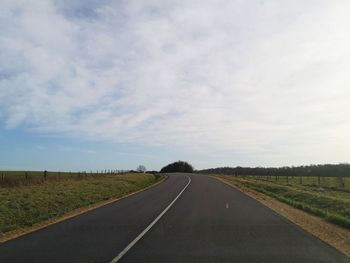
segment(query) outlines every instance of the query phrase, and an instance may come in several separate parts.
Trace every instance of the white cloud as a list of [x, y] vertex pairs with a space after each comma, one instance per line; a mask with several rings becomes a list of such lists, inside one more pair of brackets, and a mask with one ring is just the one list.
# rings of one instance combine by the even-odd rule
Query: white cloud
[[87, 154], [95, 154], [98, 153], [94, 150], [88, 149], [79, 148], [75, 147], [70, 147], [64, 146], [66, 147], [62, 147], [61, 150], [67, 152], [73, 152]]
[[350, 67], [349, 2], [345, 0], [329, 1], [303, 1], [283, 2], [275, 0], [263, 1], [90, 1], [19, 1], [2, 1], [0, 19], [0, 117], [9, 129], [22, 125], [37, 132], [125, 142], [133, 141], [161, 145], [178, 145], [187, 149], [210, 149], [215, 152], [242, 153], [265, 164], [278, 164], [290, 159], [290, 163], [347, 161], [350, 149], [350, 76], [348, 72]]

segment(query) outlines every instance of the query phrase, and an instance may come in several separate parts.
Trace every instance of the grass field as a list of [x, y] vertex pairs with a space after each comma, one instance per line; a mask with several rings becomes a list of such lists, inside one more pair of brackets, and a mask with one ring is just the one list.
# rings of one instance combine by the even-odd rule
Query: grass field
[[78, 208], [84, 207], [97, 202], [114, 198], [118, 198], [151, 185], [162, 178], [159, 176], [148, 174], [101, 175], [97, 176], [84, 176], [82, 180], [75, 177], [65, 177], [61, 173], [61, 179], [51, 180], [43, 180], [34, 184], [25, 185], [0, 187], [0, 233], [4, 233], [10, 231], [28, 227], [40, 222], [59, 216]]
[[287, 185], [285, 184], [294, 185], [301, 185], [321, 188], [328, 189], [338, 190], [343, 191], [341, 190], [346, 190], [350, 191], [350, 177], [331, 177], [301, 176], [303, 177], [297, 176], [249, 176], [249, 178], [253, 178], [255, 179], [269, 181], [277, 183]]
[[106, 170], [98, 173], [96, 172], [70, 172], [48, 171], [47, 172], [41, 171], [0, 171], [0, 187], [7, 187], [27, 185], [39, 184], [50, 181], [73, 180], [79, 180], [93, 178], [102, 177], [108, 175], [118, 175], [126, 173], [119, 173], [111, 172]]
[[328, 221], [347, 228], [350, 228], [350, 191], [338, 188], [332, 184], [322, 186], [318, 184], [318, 178], [314, 179], [308, 177], [309, 183], [301, 184], [299, 180], [289, 180], [288, 184], [285, 177], [283, 180], [266, 180], [268, 179], [263, 177], [243, 176], [245, 177], [226, 176], [220, 175], [219, 177], [228, 181], [240, 187], [252, 189], [270, 196], [295, 207], [321, 217]]

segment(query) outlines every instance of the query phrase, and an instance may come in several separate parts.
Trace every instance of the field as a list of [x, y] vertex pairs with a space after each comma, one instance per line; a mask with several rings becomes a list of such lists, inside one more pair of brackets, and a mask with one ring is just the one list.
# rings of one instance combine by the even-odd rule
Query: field
[[48, 171], [0, 171], [0, 186], [4, 187], [19, 186], [28, 185], [39, 184], [50, 181], [49, 182], [65, 180], [79, 180], [93, 178], [100, 178], [107, 175], [121, 175], [126, 173], [124, 172], [109, 171], [105, 170], [106, 171], [94, 172], [70, 172]]
[[286, 177], [281, 178], [252, 176], [229, 176], [219, 175], [218, 177], [226, 180], [242, 188], [249, 188], [267, 195], [300, 209], [321, 217], [328, 221], [346, 228], [350, 228], [350, 201], [349, 178], [342, 178], [343, 182], [339, 183], [339, 179], [334, 177], [320, 178], [304, 177], [301, 179], [298, 177], [288, 178], [288, 183]]
[[32, 226], [37, 223], [60, 216], [75, 209], [87, 206], [103, 200], [118, 198], [151, 185], [162, 178], [152, 174], [124, 174], [120, 175], [102, 174], [95, 175], [85, 174], [68, 174], [62, 173], [55, 176], [49, 173], [45, 179], [41, 173], [31, 172], [31, 177], [23, 178], [22, 173], [12, 173], [13, 178], [9, 172], [0, 189], [0, 234], [10, 231]]
[[289, 185], [295, 185], [295, 186], [299, 185], [329, 189], [337, 190], [341, 191], [346, 190], [350, 191], [350, 177], [332, 177], [318, 176], [320, 177], [314, 176], [252, 176], [246, 177], [243, 178], [253, 178], [259, 180], [275, 182], [280, 184]]

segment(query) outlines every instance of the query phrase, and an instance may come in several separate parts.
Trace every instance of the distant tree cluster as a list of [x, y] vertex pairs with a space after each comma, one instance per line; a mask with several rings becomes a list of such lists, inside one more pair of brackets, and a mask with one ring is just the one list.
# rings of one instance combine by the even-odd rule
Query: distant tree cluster
[[182, 161], [179, 161], [169, 164], [161, 169], [160, 172], [161, 173], [169, 173], [178, 172], [191, 173], [194, 171], [193, 167], [189, 163]]
[[345, 163], [343, 164], [332, 164], [318, 165], [314, 165], [291, 167], [280, 167], [276, 168], [272, 167], [253, 167], [255, 168], [247, 167], [239, 167], [241, 166], [233, 167], [223, 167], [207, 169], [199, 171], [197, 172], [201, 173], [214, 174], [237, 175], [261, 175], [265, 176], [269, 175], [284, 176], [310, 176], [345, 177], [350, 176], [350, 164]]

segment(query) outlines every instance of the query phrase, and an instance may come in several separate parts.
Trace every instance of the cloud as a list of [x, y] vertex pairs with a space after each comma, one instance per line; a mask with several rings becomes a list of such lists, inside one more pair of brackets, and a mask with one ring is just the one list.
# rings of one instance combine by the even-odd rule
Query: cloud
[[349, 1], [294, 1], [286, 4], [276, 0], [264, 1], [80, 1], [33, 1], [3, 0], [0, 22], [0, 119], [8, 129], [24, 127], [35, 132], [97, 140], [101, 139], [119, 142], [132, 142], [183, 147], [190, 150], [210, 149], [216, 153], [241, 153], [266, 163], [278, 159], [318, 161], [345, 161], [349, 154], [350, 110], [350, 78], [348, 73], [350, 58], [348, 30], [350, 23], [347, 12], [350, 6]]
[[66, 147], [62, 147], [60, 150], [67, 152], [73, 152], [87, 154], [94, 154], [98, 153], [96, 151], [91, 149], [87, 149], [75, 147], [70, 147], [64, 146]]
[[123, 152], [117, 151], [116, 154], [121, 155], [135, 157], [140, 157], [150, 159], [154, 159], [158, 158], [157, 156], [149, 154], [136, 153], [130, 152]]

